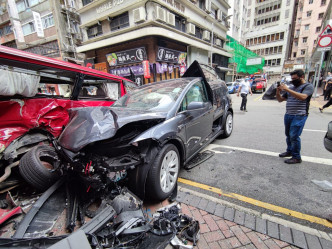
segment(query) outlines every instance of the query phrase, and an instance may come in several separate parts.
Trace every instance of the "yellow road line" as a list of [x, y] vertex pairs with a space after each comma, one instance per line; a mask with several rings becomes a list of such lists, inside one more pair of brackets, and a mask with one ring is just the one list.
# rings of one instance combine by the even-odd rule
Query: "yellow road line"
[[328, 227], [332, 228], [332, 223], [331, 223], [324, 219], [317, 217], [305, 214], [285, 208], [257, 200], [234, 193], [225, 192], [220, 189], [203, 184], [191, 181], [186, 179], [180, 178], [177, 180], [181, 183], [185, 184], [199, 188], [216, 193], [223, 196], [239, 200], [250, 204], [283, 214], [297, 218]]
[[253, 100], [256, 101], [262, 98], [263, 96], [263, 94], [260, 95]]

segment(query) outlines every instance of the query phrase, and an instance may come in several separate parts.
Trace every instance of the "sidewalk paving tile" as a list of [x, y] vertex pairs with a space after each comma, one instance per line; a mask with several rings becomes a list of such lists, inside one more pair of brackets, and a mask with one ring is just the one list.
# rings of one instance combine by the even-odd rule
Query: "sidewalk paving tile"
[[193, 197], [190, 204], [192, 206], [198, 208], [199, 204], [201, 200], [201, 197], [195, 196], [193, 196]]
[[331, 249], [332, 247], [332, 241], [329, 241], [325, 239], [321, 238], [320, 239], [321, 244], [323, 248], [324, 249]]
[[246, 234], [250, 240], [256, 247], [256, 248], [261, 249], [269, 249], [265, 243], [254, 233], [256, 232], [250, 232]]
[[241, 243], [243, 245], [249, 244], [251, 242], [249, 238], [247, 236], [242, 230], [239, 225], [235, 225], [237, 226], [233, 226], [230, 228], [231, 230], [235, 235]]
[[235, 211], [233, 208], [226, 207], [224, 214], [224, 218], [227, 220], [232, 221], [234, 221], [234, 217]]
[[275, 238], [279, 239], [280, 238], [279, 235], [279, 231], [278, 224], [270, 221], [267, 221], [267, 234], [272, 237]]
[[270, 238], [271, 239], [264, 240], [265, 246], [266, 244], [268, 248], [271, 249], [279, 249], [281, 248], [274, 240]]
[[217, 204], [215, 208], [214, 215], [221, 217], [224, 217], [224, 215], [226, 207], [220, 204]]
[[214, 214], [216, 207], [217, 204], [215, 202], [211, 201], [209, 201], [206, 208], [204, 210], [209, 213]]
[[293, 243], [292, 234], [291, 229], [288, 227], [282, 226], [284, 225], [279, 225], [280, 233], [280, 240], [284, 241], [291, 244]]
[[211, 231], [215, 231], [220, 229], [219, 228], [217, 224], [210, 214], [203, 216], [203, 218]]
[[179, 190], [176, 197], [176, 201], [179, 202], [183, 202], [187, 194], [187, 193], [180, 191]]
[[306, 239], [304, 233], [301, 231], [295, 230], [297, 229], [292, 229], [292, 232], [294, 241], [294, 245], [295, 245], [301, 248], [308, 249], [307, 242], [306, 244]]
[[256, 231], [261, 233], [263, 234], [267, 234], [267, 223], [265, 219], [262, 219], [257, 217], [256, 220]]
[[244, 226], [253, 230], [255, 229], [255, 226], [256, 220], [254, 216], [249, 214], [245, 214], [245, 217]]
[[311, 249], [322, 249], [322, 247], [318, 238], [318, 237], [305, 233], [306, 241], [307, 239], [308, 248]]
[[188, 194], [187, 194], [184, 199], [183, 202], [184, 203], [188, 205], [191, 205], [191, 202], [194, 197], [194, 195]]
[[244, 223], [245, 213], [237, 210], [235, 212], [234, 222], [240, 225], [243, 225]]
[[208, 204], [208, 200], [204, 198], [201, 198], [200, 203], [199, 201], [198, 208], [204, 210], [205, 210]]

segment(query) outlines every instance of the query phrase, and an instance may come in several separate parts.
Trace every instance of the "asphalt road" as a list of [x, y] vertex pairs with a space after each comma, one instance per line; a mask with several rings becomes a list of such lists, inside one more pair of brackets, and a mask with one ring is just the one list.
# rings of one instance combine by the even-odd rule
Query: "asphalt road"
[[[196, 167], [188, 171], [184, 170], [180, 171], [180, 177], [196, 182], [205, 184], [232, 193], [240, 195], [312, 216], [324, 218], [328, 212], [332, 212], [332, 192], [323, 191], [311, 180], [329, 180], [332, 184], [332, 154], [324, 148], [323, 139], [325, 135], [328, 122], [332, 120], [332, 109], [325, 109], [323, 114], [318, 111], [320, 104], [312, 99], [309, 116], [302, 134], [302, 156], [303, 160], [302, 164], [289, 165], [284, 163], [284, 159], [278, 157], [278, 154], [286, 149], [283, 120], [283, 116], [285, 112], [285, 103], [279, 103], [275, 100], [261, 100], [261, 94], [256, 94], [248, 97], [247, 113], [240, 111], [241, 98], [233, 94], [234, 122], [234, 129], [232, 135], [226, 139], [217, 139], [207, 148], [212, 148], [216, 152], [214, 156]], [[259, 211], [287, 219], [319, 229], [316, 224], [297, 219], [265, 208], [215, 194], [195, 187], [191, 187], [198, 191]], [[331, 233], [332, 229], [325, 229]]]

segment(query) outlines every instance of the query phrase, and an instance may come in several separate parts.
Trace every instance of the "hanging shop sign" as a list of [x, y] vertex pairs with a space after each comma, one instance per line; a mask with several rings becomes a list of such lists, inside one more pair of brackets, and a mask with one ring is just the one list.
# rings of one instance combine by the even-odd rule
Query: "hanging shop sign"
[[146, 51], [144, 47], [139, 47], [141, 48], [129, 49], [131, 50], [122, 51], [106, 54], [106, 57], [109, 64], [109, 66], [115, 66], [128, 64], [140, 62], [147, 59], [147, 56]]
[[133, 74], [136, 76], [139, 75], [144, 75], [144, 70], [142, 65], [137, 65], [139, 66], [124, 67], [112, 69], [110, 69], [110, 73], [116, 75], [123, 77], [130, 76]]
[[146, 60], [142, 62], [144, 75], [144, 78], [150, 78], [150, 70], [149, 61]]
[[180, 65], [180, 76], [184, 76], [182, 75], [184, 74], [186, 70], [186, 66], [184, 65]]
[[158, 47], [158, 49], [156, 61], [165, 62], [176, 64], [185, 64], [186, 60], [186, 57], [187, 53], [185, 52], [178, 51], [162, 47]]

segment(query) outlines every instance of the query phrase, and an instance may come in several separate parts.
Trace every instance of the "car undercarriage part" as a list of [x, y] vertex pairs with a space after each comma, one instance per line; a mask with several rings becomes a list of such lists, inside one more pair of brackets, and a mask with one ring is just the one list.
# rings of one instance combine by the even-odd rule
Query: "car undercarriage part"
[[19, 206], [11, 210], [1, 209], [0, 210], [0, 225], [4, 223], [6, 221], [13, 216], [17, 214], [21, 214], [22, 212], [21, 206], [20, 208]]
[[63, 177], [59, 180], [53, 185], [45, 192], [43, 194], [36, 202], [32, 207], [26, 216], [25, 216], [20, 224], [17, 229], [13, 237], [15, 239], [23, 238], [25, 233], [27, 230], [31, 222], [42, 206], [47, 200], [57, 189], [63, 185], [65, 178]]
[[192, 169], [205, 161], [212, 157], [215, 153], [215, 152], [209, 150], [205, 150], [205, 151], [199, 153], [186, 164], [185, 163], [184, 169], [188, 170]]
[[0, 183], [7, 179], [10, 175], [11, 174], [11, 170], [12, 168], [17, 166], [19, 165], [19, 161], [17, 161], [9, 165], [5, 168], [5, 172], [0, 178]]

